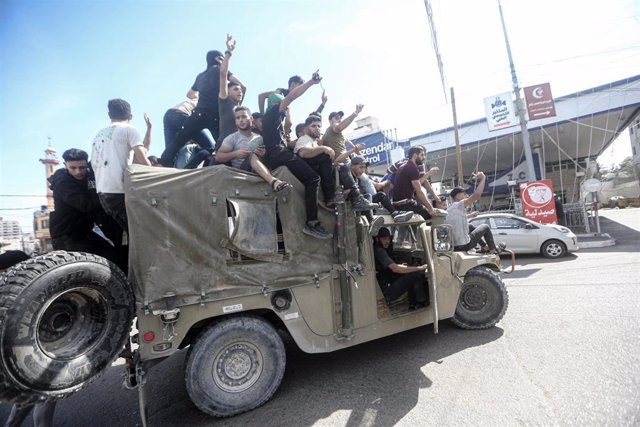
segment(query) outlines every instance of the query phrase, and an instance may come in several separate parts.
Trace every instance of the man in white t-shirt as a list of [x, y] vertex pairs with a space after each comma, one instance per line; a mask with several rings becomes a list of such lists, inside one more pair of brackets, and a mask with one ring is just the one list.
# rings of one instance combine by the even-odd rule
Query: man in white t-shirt
[[444, 223], [451, 225], [453, 230], [454, 251], [467, 251], [472, 249], [479, 243], [486, 241], [487, 249], [494, 253], [499, 253], [505, 246], [502, 242], [499, 249], [497, 248], [490, 228], [487, 224], [483, 224], [476, 227], [470, 227], [468, 223], [468, 217], [466, 209], [472, 206], [473, 203], [480, 199], [485, 186], [486, 177], [483, 172], [479, 172], [475, 175], [479, 181], [478, 185], [472, 195], [468, 196], [466, 190], [461, 187], [455, 187], [450, 194], [453, 203], [447, 208], [447, 215]]
[[96, 189], [99, 195], [100, 202], [106, 213], [113, 217], [120, 226], [127, 232], [128, 226], [124, 193], [124, 177], [127, 166], [133, 162], [144, 165], [151, 166], [146, 154], [151, 141], [150, 123], [146, 116], [147, 128], [144, 141], [136, 128], [130, 124], [132, 117], [130, 103], [121, 99], [113, 99], [108, 101], [108, 113], [111, 120], [111, 125], [99, 131], [93, 142], [92, 158], [91, 163], [96, 177]]
[[219, 163], [226, 163], [230, 162], [233, 167], [247, 171], [256, 173], [269, 183], [274, 191], [278, 192], [291, 189], [291, 185], [272, 176], [269, 169], [258, 159], [264, 156], [265, 152], [262, 136], [252, 132], [253, 120], [250, 110], [246, 107], [240, 106], [235, 108], [234, 113], [237, 131], [229, 135], [223, 140], [221, 145], [216, 154], [215, 160]]

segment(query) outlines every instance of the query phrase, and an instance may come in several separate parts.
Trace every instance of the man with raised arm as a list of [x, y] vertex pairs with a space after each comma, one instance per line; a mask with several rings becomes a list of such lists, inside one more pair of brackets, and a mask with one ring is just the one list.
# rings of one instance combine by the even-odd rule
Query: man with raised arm
[[[199, 74], [187, 94], [188, 99], [197, 99], [197, 105], [193, 112], [185, 122], [181, 130], [176, 136], [173, 144], [165, 149], [160, 160], [163, 166], [172, 167], [177, 153], [192, 137], [203, 129], [209, 129], [214, 139], [218, 142], [220, 130], [218, 102], [220, 79], [220, 66], [225, 56], [219, 51], [213, 50], [206, 53], [207, 69]], [[246, 93], [246, 89], [240, 80], [228, 70], [226, 78], [241, 85], [242, 93]], [[201, 147], [212, 152], [214, 147]]]
[[290, 104], [314, 85], [320, 83], [321, 78], [317, 70], [307, 82], [295, 75], [296, 79], [290, 79], [289, 92], [284, 99], [270, 108], [266, 113], [263, 119], [263, 139], [266, 151], [264, 159], [265, 163], [269, 168], [274, 169], [280, 166], [286, 166], [291, 172], [305, 187], [305, 198], [306, 222], [302, 230], [305, 234], [322, 239], [328, 239], [333, 236], [323, 228], [318, 219], [317, 193], [320, 177], [304, 160], [294, 154], [287, 146], [287, 135], [284, 122]]
[[482, 224], [474, 228], [469, 232], [470, 228], [468, 222], [467, 208], [480, 199], [485, 186], [486, 177], [483, 172], [478, 172], [476, 176], [479, 182], [473, 194], [469, 196], [464, 188], [460, 187], [455, 187], [450, 194], [453, 203], [448, 207], [445, 222], [451, 225], [453, 230], [454, 251], [467, 251], [474, 248], [479, 243], [485, 241], [490, 251], [497, 254], [507, 246], [502, 243], [497, 248], [490, 227], [486, 224]]
[[[363, 109], [363, 104], [357, 104], [354, 112], [343, 120], [344, 114], [342, 111], [334, 112], [330, 113], [329, 118], [330, 125], [326, 130], [321, 140], [321, 145], [329, 147], [334, 150], [336, 157], [336, 163], [341, 163], [349, 159], [349, 154], [358, 153], [365, 147], [361, 144], [355, 145], [344, 136], [343, 132], [353, 121]], [[348, 147], [352, 150], [346, 153]]]
[[243, 97], [243, 88], [238, 82], [232, 81], [227, 82], [227, 75], [232, 54], [235, 48], [236, 42], [230, 34], [227, 34], [226, 47], [224, 58], [220, 66], [220, 75], [218, 102], [218, 107], [220, 122], [220, 132], [219, 137], [216, 141], [215, 150], [217, 151], [226, 137], [237, 131], [234, 109], [242, 103]]
[[[325, 203], [329, 206], [333, 201], [335, 190], [335, 177], [333, 163], [335, 160], [335, 154], [332, 148], [327, 146], [319, 145], [319, 141], [322, 125], [322, 121], [320, 117], [316, 115], [310, 115], [305, 122], [305, 134], [297, 140], [294, 150], [295, 153], [302, 158], [317, 172], [320, 177], [320, 183], [325, 199]], [[349, 191], [348, 199], [351, 203], [352, 208], [356, 211], [367, 211], [379, 207], [379, 205], [369, 203], [361, 194], [348, 166], [344, 164], [336, 166], [339, 168], [339, 180], [344, 189]]]
[[[415, 146], [410, 148], [408, 155], [409, 159], [400, 169], [397, 173], [394, 182], [393, 204], [398, 209], [405, 211], [411, 211], [420, 214], [426, 221], [434, 216], [442, 216], [447, 215], [445, 211], [433, 207], [422, 191], [422, 186], [418, 169], [418, 165], [424, 161], [426, 153], [423, 147], [419, 146]], [[418, 200], [422, 204], [417, 204]]]
[[151, 129], [150, 122], [146, 116], [147, 131], [143, 140], [136, 128], [130, 124], [132, 117], [130, 104], [126, 101], [121, 99], [113, 99], [108, 101], [108, 114], [111, 120], [111, 125], [101, 130], [93, 140], [92, 158], [91, 163], [96, 177], [96, 188], [102, 206], [105, 212], [113, 218], [123, 230], [128, 231], [127, 215], [125, 206], [124, 183], [125, 170], [132, 161], [139, 164], [151, 166], [147, 157], [147, 150], [151, 142]]

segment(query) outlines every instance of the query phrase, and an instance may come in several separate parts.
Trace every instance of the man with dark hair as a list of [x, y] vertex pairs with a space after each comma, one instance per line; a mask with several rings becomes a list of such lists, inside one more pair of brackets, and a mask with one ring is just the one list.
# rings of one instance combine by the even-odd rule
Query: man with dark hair
[[99, 223], [105, 234], [119, 242], [122, 232], [103, 211], [98, 198], [95, 187], [95, 179], [92, 172], [88, 167], [88, 154], [81, 149], [69, 149], [63, 153], [65, 169], [58, 169], [48, 180], [53, 193], [54, 203], [54, 210], [50, 216], [50, 231], [54, 250], [78, 251], [91, 253], [104, 257], [117, 264], [120, 268], [124, 268], [124, 257], [110, 244], [93, 231], [94, 225]]
[[265, 150], [262, 137], [252, 132], [252, 118], [250, 111], [247, 107], [240, 106], [235, 108], [235, 123], [237, 127], [237, 131], [226, 137], [217, 151], [215, 160], [219, 163], [225, 163], [230, 162], [232, 166], [250, 172], [255, 172], [271, 185], [272, 189], [277, 192], [290, 189], [291, 185], [286, 182], [272, 176], [269, 169], [258, 159], [264, 156]]
[[425, 290], [425, 272], [429, 265], [412, 266], [396, 263], [394, 259], [393, 246], [391, 234], [388, 228], [381, 227], [375, 239], [374, 248], [374, 253], [376, 269], [376, 276], [378, 283], [388, 303], [397, 299], [406, 292], [408, 292], [410, 306], [409, 309], [413, 310], [424, 307], [428, 304], [428, 299]]
[[480, 199], [485, 186], [486, 177], [483, 172], [477, 172], [476, 176], [479, 180], [478, 186], [472, 195], [468, 197], [466, 189], [460, 187], [456, 187], [451, 191], [450, 196], [452, 200], [452, 204], [448, 207], [445, 222], [453, 227], [454, 251], [467, 251], [473, 249], [479, 243], [484, 246], [484, 242], [486, 242], [487, 249], [493, 253], [500, 253], [506, 246], [503, 242], [496, 246], [491, 230], [488, 224], [482, 224], [476, 227], [470, 226], [468, 222], [467, 208]]
[[[396, 208], [406, 211], [412, 211], [419, 214], [426, 220], [430, 219], [433, 215], [444, 216], [446, 212], [433, 207], [422, 191], [419, 171], [417, 165], [424, 161], [426, 153], [423, 147], [419, 146], [415, 146], [410, 148], [408, 155], [408, 161], [398, 171], [395, 178], [394, 184], [393, 203]], [[422, 204], [417, 204], [418, 200]]]
[[[191, 99], [197, 99], [197, 105], [193, 112], [185, 122], [181, 130], [176, 136], [173, 144], [165, 149], [161, 156], [161, 163], [165, 166], [172, 167], [177, 153], [194, 135], [204, 129], [208, 129], [217, 143], [220, 138], [220, 130], [218, 100], [220, 85], [220, 66], [225, 56], [217, 50], [207, 52], [207, 69], [199, 74], [186, 96]], [[228, 70], [225, 77], [229, 80], [236, 82], [242, 87], [242, 92], [247, 92], [242, 82]], [[213, 151], [213, 146], [203, 148]]]
[[308, 82], [297, 84], [295, 82], [291, 83], [289, 93], [280, 103], [274, 105], [268, 110], [263, 119], [263, 136], [266, 152], [264, 159], [265, 163], [269, 168], [274, 169], [280, 166], [286, 166], [290, 171], [305, 187], [305, 199], [306, 221], [302, 231], [306, 234], [321, 239], [328, 239], [333, 236], [323, 228], [318, 219], [317, 192], [320, 178], [306, 162], [292, 152], [287, 146], [287, 135], [284, 122], [289, 105], [308, 90], [312, 85], [320, 83], [321, 78], [317, 71]]
[[[394, 220], [394, 222], [405, 222], [411, 219], [414, 213], [410, 211], [400, 211], [395, 208], [383, 190], [377, 190], [370, 200], [375, 203], [379, 203], [390, 213]], [[370, 181], [370, 179], [365, 173], [368, 163], [363, 156], [356, 155], [351, 160], [351, 170], [352, 174], [358, 182], [362, 194], [365, 193], [364, 184], [362, 180]], [[373, 221], [373, 217], [370, 211], [365, 215], [371, 224]]]
[[150, 123], [147, 118], [147, 130], [144, 141], [136, 128], [130, 124], [132, 118], [131, 109], [129, 103], [121, 99], [112, 99], [108, 104], [111, 125], [101, 130], [93, 140], [92, 165], [96, 180], [96, 188], [102, 205], [106, 213], [113, 217], [123, 230], [128, 230], [124, 193], [124, 176], [126, 168], [131, 162], [131, 154], [133, 151], [133, 161], [143, 165], [152, 166], [146, 156], [146, 149], [151, 143]]
[[227, 80], [226, 76], [229, 68], [229, 63], [233, 52], [235, 48], [235, 42], [231, 35], [227, 35], [225, 56], [220, 66], [220, 77], [218, 101], [218, 105], [220, 128], [219, 138], [217, 138], [214, 150], [217, 151], [226, 137], [237, 131], [234, 109], [242, 103], [243, 97], [243, 88], [238, 82], [230, 81], [227, 85]]
[[252, 128], [252, 132], [261, 135], [262, 133], [262, 127], [263, 113], [258, 112], [254, 112], [252, 115], [252, 120], [253, 124]]
[[[335, 158], [335, 154], [332, 148], [318, 144], [321, 132], [322, 122], [320, 116], [312, 115], [307, 118], [305, 122], [305, 134], [296, 141], [294, 152], [308, 163], [320, 177], [320, 183], [325, 199], [325, 203], [330, 206], [333, 201], [335, 193], [335, 178], [333, 164]], [[370, 204], [361, 194], [357, 185], [350, 172], [350, 168], [345, 164], [338, 165], [339, 180], [344, 189], [349, 191], [348, 198], [351, 203], [352, 208], [356, 211], [365, 211], [377, 208], [379, 205]]]

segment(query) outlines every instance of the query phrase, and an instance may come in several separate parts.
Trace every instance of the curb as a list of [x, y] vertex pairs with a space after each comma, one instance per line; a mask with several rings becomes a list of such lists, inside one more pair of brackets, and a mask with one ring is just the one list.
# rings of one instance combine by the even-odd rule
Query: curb
[[602, 233], [601, 236], [605, 239], [600, 240], [580, 242], [580, 237], [595, 237], [594, 234], [586, 234], [578, 235], [578, 242], [577, 244], [579, 249], [583, 249], [598, 248], [614, 246], [616, 243], [615, 239], [611, 237], [608, 233]]

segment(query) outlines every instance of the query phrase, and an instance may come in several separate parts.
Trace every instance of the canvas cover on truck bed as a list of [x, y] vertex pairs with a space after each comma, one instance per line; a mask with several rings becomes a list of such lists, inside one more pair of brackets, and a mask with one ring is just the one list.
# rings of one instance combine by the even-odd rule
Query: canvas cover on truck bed
[[[142, 305], [151, 309], [165, 309], [168, 303], [177, 306], [263, 292], [264, 288], [274, 289], [313, 282], [315, 277], [326, 277], [337, 260], [336, 238], [325, 240], [316, 239], [301, 233], [305, 220], [304, 187], [285, 167], [274, 170], [273, 175], [292, 184], [294, 189], [287, 195], [276, 194], [266, 182], [256, 175], [222, 165], [193, 170], [183, 170], [131, 165], [125, 178], [127, 211], [129, 220], [129, 277], [134, 286], [138, 308]], [[356, 247], [356, 217], [348, 210], [345, 223], [347, 238]], [[319, 207], [319, 218], [329, 233], [335, 230], [335, 213]], [[348, 252], [348, 262], [356, 262], [358, 255], [356, 250]], [[281, 225], [277, 222], [276, 209]]]

